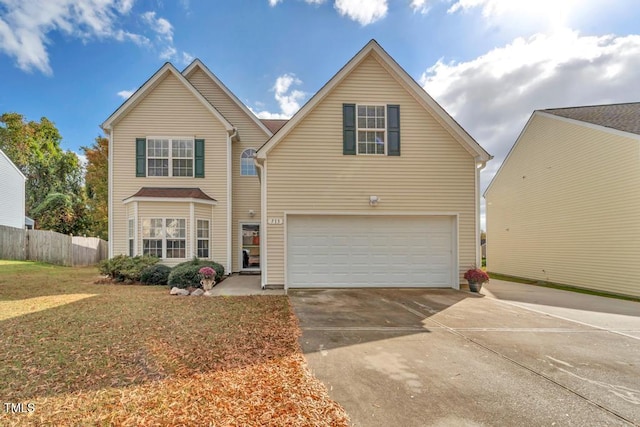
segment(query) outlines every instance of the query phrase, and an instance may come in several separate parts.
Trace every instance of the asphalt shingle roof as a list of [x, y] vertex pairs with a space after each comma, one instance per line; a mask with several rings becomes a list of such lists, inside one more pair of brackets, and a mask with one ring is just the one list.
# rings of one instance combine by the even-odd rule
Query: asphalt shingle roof
[[165, 198], [189, 198], [216, 201], [205, 193], [199, 188], [177, 188], [155, 187], [142, 187], [139, 191], [130, 197], [142, 197]]
[[261, 119], [261, 121], [272, 133], [273, 134], [277, 133], [288, 121], [289, 120], [271, 119]]
[[633, 103], [602, 105], [552, 109], [540, 110], [543, 112], [567, 118], [581, 121], [635, 134], [640, 135], [640, 102]]

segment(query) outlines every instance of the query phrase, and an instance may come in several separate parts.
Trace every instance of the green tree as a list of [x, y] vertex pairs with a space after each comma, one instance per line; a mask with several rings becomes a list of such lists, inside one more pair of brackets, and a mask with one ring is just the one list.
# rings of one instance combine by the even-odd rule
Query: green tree
[[85, 178], [85, 187], [87, 198], [88, 215], [91, 221], [90, 230], [91, 235], [106, 239], [108, 234], [108, 138], [97, 136], [92, 146], [88, 147], [81, 147], [87, 159]]
[[78, 158], [73, 152], [64, 150], [59, 146], [62, 138], [54, 123], [44, 117], [38, 122], [25, 120], [23, 115], [16, 113], [5, 113], [0, 116], [0, 147], [5, 153], [20, 169], [27, 178], [25, 204], [27, 215], [32, 216], [40, 228], [45, 228], [40, 218], [45, 212], [44, 208], [38, 209], [49, 195], [58, 193], [66, 195], [70, 198], [74, 213], [74, 221], [72, 226], [64, 222], [56, 224], [45, 221], [49, 228], [55, 231], [66, 232], [70, 227], [72, 234], [81, 234], [86, 232], [86, 218], [83, 217], [85, 208], [82, 181], [82, 168]]
[[61, 233], [68, 234], [72, 234], [74, 230], [74, 223], [76, 218], [76, 214], [74, 210], [74, 203], [73, 199], [70, 195], [66, 194], [52, 192], [46, 197], [44, 201], [33, 210], [33, 215], [37, 217], [39, 228], [54, 230]]

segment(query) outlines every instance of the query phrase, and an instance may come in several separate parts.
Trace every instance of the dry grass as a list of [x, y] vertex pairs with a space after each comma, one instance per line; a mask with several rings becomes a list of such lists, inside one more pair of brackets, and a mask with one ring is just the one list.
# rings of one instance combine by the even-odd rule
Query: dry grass
[[297, 342], [299, 330], [286, 297], [237, 297], [231, 298], [171, 297], [165, 288], [137, 286], [94, 284], [98, 272], [93, 268], [75, 269], [28, 263], [0, 261], [0, 309], [9, 308], [2, 311], [0, 343], [4, 360], [0, 367], [0, 398], [4, 402], [36, 404], [33, 413], [8, 413], [0, 407], [0, 425], [219, 425], [223, 426], [278, 425], [340, 426], [348, 423], [344, 410], [329, 398], [325, 387], [308, 373]]

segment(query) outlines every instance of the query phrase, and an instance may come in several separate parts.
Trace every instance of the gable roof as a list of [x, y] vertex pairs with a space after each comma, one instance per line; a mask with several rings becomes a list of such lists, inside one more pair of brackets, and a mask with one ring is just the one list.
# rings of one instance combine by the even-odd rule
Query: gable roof
[[166, 75], [173, 75], [210, 113], [220, 121], [229, 133], [233, 132], [234, 128], [218, 110], [206, 100], [202, 94], [195, 89], [191, 84], [171, 63], [167, 62], [115, 111], [101, 125], [102, 129], [109, 133], [110, 129], [127, 113], [144, 99], [162, 80]]
[[259, 149], [256, 155], [258, 159], [264, 159], [271, 150], [283, 139], [341, 82], [371, 54], [375, 54], [386, 68], [426, 110], [432, 113], [435, 117], [467, 151], [473, 154], [480, 160], [485, 162], [493, 158], [429, 95], [373, 38], [299, 110], [278, 132]]
[[632, 103], [601, 105], [572, 107], [541, 110], [543, 112], [562, 117], [589, 123], [621, 131], [640, 135], [640, 102]]
[[22, 178], [22, 179], [26, 181], [26, 177], [25, 176], [18, 167], [0, 148], [0, 157], [1, 157], [5, 158], [8, 163], [9, 164], [15, 169]]
[[217, 77], [197, 58], [183, 70], [182, 75], [186, 77], [197, 68], [201, 69], [229, 98], [252, 120], [256, 123], [256, 124], [267, 136], [271, 137], [273, 132], [252, 113], [247, 106], [238, 99], [236, 95], [227, 88]]
[[525, 125], [489, 184], [483, 194], [485, 198], [500, 174], [503, 168], [518, 145], [523, 136], [535, 117], [545, 117], [554, 120], [560, 120], [567, 119], [579, 121], [584, 123], [588, 126], [593, 125], [600, 126], [608, 129], [600, 129], [605, 132], [624, 132], [633, 134], [628, 137], [639, 138], [635, 135], [640, 135], [640, 103], [624, 103], [622, 104], [615, 104], [571, 107], [539, 110], [535, 110], [530, 117]]

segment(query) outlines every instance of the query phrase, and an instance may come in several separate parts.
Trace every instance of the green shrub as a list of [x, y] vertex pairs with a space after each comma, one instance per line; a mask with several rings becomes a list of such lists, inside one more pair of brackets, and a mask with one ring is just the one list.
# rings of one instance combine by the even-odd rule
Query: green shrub
[[156, 264], [159, 260], [157, 257], [143, 256], [130, 257], [125, 255], [118, 255], [110, 259], [102, 261], [99, 265], [99, 269], [101, 273], [107, 275], [117, 282], [133, 282], [140, 281], [142, 271], [147, 267]]
[[168, 279], [171, 272], [171, 268], [165, 265], [161, 264], [156, 264], [145, 268], [141, 273], [140, 282], [147, 285], [155, 285], [166, 286], [168, 283]]
[[201, 278], [198, 272], [200, 268], [207, 266], [213, 268], [216, 272], [216, 282], [219, 282], [224, 274], [224, 267], [221, 265], [213, 261], [200, 260], [200, 259], [195, 258], [192, 260], [179, 264], [172, 269], [168, 279], [168, 285], [172, 287], [184, 288], [193, 287], [201, 287], [200, 282]]

